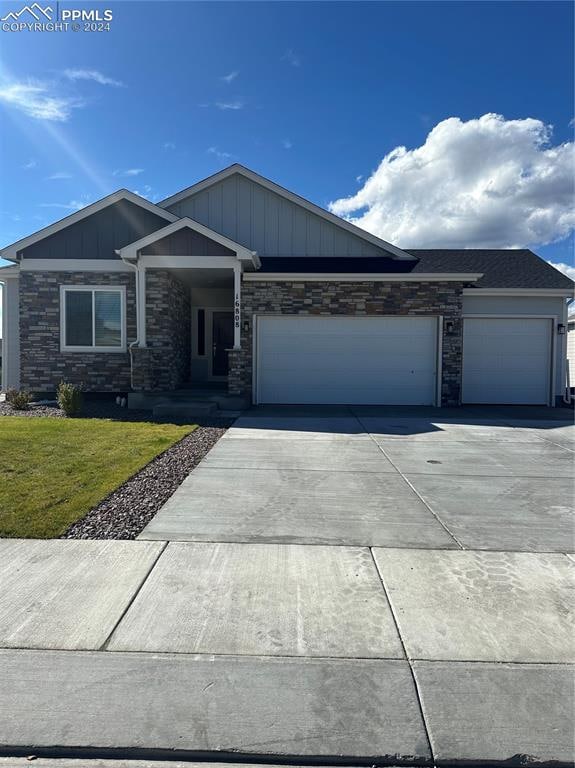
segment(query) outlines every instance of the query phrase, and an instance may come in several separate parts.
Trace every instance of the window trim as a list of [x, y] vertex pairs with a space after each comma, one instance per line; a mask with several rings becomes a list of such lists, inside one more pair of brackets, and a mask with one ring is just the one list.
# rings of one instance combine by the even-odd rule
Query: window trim
[[[126, 287], [114, 285], [60, 285], [60, 352], [98, 353], [125, 353], [127, 348], [126, 337]], [[120, 320], [121, 342], [120, 346], [72, 346], [66, 344], [66, 292], [90, 292], [93, 296], [96, 291], [116, 292], [120, 294]], [[92, 333], [95, 334], [95, 324], [94, 320], [95, 302], [92, 298]]]

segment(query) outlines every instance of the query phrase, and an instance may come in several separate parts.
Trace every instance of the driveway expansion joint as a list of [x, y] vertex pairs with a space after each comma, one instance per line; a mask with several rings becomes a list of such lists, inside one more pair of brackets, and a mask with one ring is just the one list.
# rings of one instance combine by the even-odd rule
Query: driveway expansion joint
[[97, 650], [101, 651], [105, 651], [117, 628], [129, 610], [145, 583], [156, 566], [160, 558], [165, 551], [169, 543], [168, 541], [164, 541], [155, 558], [146, 572], [137, 588], [132, 595], [130, 599], [125, 606], [119, 617], [105, 640]]
[[[375, 444], [394, 468], [404, 481], [411, 489], [430, 512], [447, 533], [463, 551], [465, 548], [457, 538], [443, 522], [403, 473], [383, 448], [370, 433], [368, 433], [370, 438]], [[360, 418], [356, 416], [356, 418], [362, 427], [364, 430], [365, 428]]]
[[370, 553], [374, 567], [378, 576], [392, 615], [396, 630], [403, 648], [403, 651], [409, 667], [416, 695], [417, 701], [427, 740], [427, 744], [434, 764], [435, 764], [435, 757], [431, 739], [426, 718], [424, 713], [421, 695], [418, 684], [407, 648], [404, 642], [395, 610], [388, 593], [381, 573], [374, 556], [372, 548], [370, 548]]

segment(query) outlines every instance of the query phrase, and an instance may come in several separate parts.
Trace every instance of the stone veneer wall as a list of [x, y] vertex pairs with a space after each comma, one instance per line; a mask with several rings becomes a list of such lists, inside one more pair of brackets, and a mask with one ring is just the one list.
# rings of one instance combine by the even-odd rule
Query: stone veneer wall
[[136, 338], [135, 275], [126, 273], [76, 272], [20, 272], [20, 337], [21, 359], [21, 387], [34, 392], [54, 392], [61, 380], [84, 385], [85, 391], [110, 392], [127, 391], [130, 387], [130, 364], [129, 353], [60, 352], [60, 285], [79, 285], [126, 286], [127, 343]]
[[[147, 325], [147, 347], [130, 349], [122, 353], [60, 352], [60, 285], [126, 286], [127, 346], [136, 339], [136, 318], [135, 277], [133, 273], [71, 272], [21, 272], [20, 282], [21, 386], [33, 392], [46, 393], [55, 391], [60, 381], [64, 380], [82, 385], [86, 392], [125, 392], [132, 388], [145, 391], [174, 389], [189, 379], [190, 361], [190, 290], [164, 270], [149, 270], [146, 277]], [[130, 355], [133, 359], [133, 376], [131, 370]]]
[[[442, 406], [458, 405], [460, 401], [462, 358], [462, 290], [467, 284], [456, 282], [340, 282], [301, 282], [290, 281], [244, 282], [242, 288], [241, 326], [242, 330], [241, 349], [230, 352], [230, 369], [228, 384], [230, 393], [252, 398], [252, 335], [253, 314], [346, 315], [366, 316], [371, 315], [443, 315], [444, 327], [442, 350]], [[451, 320], [454, 328], [450, 334], [445, 331], [445, 324]], [[243, 329], [246, 320], [250, 326], [247, 334]]]
[[155, 269], [146, 271], [146, 348], [136, 348], [132, 350], [133, 362], [133, 389], [137, 391], [163, 391], [172, 390], [189, 380], [191, 352], [191, 313], [189, 288], [176, 279], [166, 270]]

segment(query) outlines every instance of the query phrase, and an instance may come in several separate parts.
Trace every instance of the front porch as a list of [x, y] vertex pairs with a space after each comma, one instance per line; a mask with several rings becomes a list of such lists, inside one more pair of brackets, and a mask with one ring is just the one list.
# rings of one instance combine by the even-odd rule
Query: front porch
[[118, 251], [123, 261], [134, 268], [136, 276], [137, 312], [137, 340], [130, 345], [131, 384], [130, 407], [142, 407], [141, 403], [146, 402], [155, 408], [166, 404], [167, 393], [179, 393], [169, 402], [184, 401], [196, 398], [198, 390], [216, 387], [223, 391], [209, 394], [211, 398], [226, 395], [231, 354], [240, 350], [241, 338], [240, 330], [241, 276], [243, 271], [255, 269], [259, 263], [256, 254], [190, 220], [181, 220]]

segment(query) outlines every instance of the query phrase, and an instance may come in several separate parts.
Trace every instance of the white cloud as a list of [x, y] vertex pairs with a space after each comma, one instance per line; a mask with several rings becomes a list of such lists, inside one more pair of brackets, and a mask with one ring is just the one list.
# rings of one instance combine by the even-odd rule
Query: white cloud
[[282, 141], [282, 145], [284, 149], [289, 150], [293, 148], [293, 144], [291, 140], [287, 139], [283, 139]]
[[42, 120], [64, 122], [68, 120], [73, 109], [84, 106], [84, 101], [78, 98], [65, 96], [49, 92], [52, 87], [46, 83], [34, 82], [13, 82], [0, 84], [0, 101], [19, 110], [28, 116]]
[[301, 67], [301, 59], [299, 55], [291, 48], [286, 51], [282, 59], [288, 62], [291, 66], [296, 67]]
[[239, 75], [239, 71], [231, 71], [230, 73], [219, 78], [223, 81], [228, 84], [229, 84], [235, 80], [238, 76]]
[[80, 210], [88, 205], [90, 201], [86, 199], [82, 200], [72, 200], [67, 203], [39, 203], [40, 207], [47, 208], [55, 208], [64, 209], [70, 211], [76, 211]]
[[97, 70], [81, 69], [66, 69], [63, 73], [64, 77], [72, 81], [84, 80], [85, 81], [92, 81], [102, 85], [107, 85], [117, 87], [124, 87], [124, 83], [115, 79], [106, 76]]
[[571, 279], [575, 281], [575, 266], [571, 265], [562, 262], [556, 263], [549, 260], [549, 264], [550, 264], [558, 270], [563, 273]]
[[117, 169], [113, 171], [113, 175], [117, 177], [134, 177], [139, 175], [144, 172], [144, 168], [130, 168], [128, 169]]
[[221, 110], [241, 110], [245, 106], [243, 102], [239, 100], [224, 102], [216, 102], [215, 106]]
[[47, 177], [47, 180], [65, 180], [70, 179], [72, 178], [72, 174], [68, 173], [69, 172], [59, 171], [61, 172], [56, 172]]
[[169, 141], [164, 143], [162, 146], [164, 150], [175, 150], [177, 145], [173, 142]]
[[23, 167], [22, 168], [26, 170], [30, 170], [36, 167], [37, 167], [37, 162], [35, 159], [31, 159], [21, 166]]
[[573, 167], [575, 148], [573, 142], [552, 146], [550, 142], [552, 129], [539, 120], [530, 118], [509, 121], [497, 114], [488, 114], [466, 122], [454, 117], [442, 121], [431, 130], [422, 146], [412, 149], [397, 147], [385, 156], [375, 171], [354, 195], [336, 200], [329, 205], [330, 210], [371, 232], [402, 247], [516, 247], [548, 243], [566, 237], [575, 226]]
[[206, 150], [208, 154], [211, 154], [216, 157], [219, 161], [223, 163], [229, 160], [233, 157], [230, 153], [223, 151], [219, 149], [215, 146], [211, 146]]

